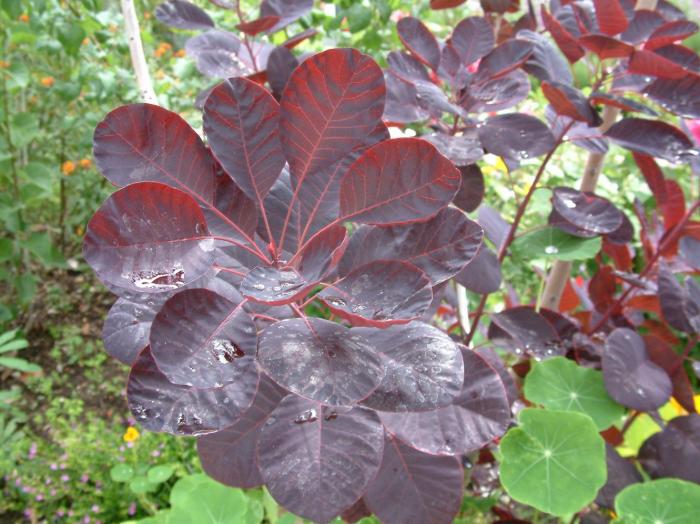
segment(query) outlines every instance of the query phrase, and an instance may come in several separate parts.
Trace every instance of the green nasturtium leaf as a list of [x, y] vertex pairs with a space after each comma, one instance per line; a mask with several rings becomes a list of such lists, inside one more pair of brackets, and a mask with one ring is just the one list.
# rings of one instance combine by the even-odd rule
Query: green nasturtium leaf
[[519, 236], [512, 244], [512, 250], [517, 256], [527, 259], [554, 259], [566, 261], [583, 260], [592, 258], [600, 251], [602, 242], [600, 237], [588, 238], [582, 238], [570, 235], [556, 228], [549, 227]]
[[151, 483], [158, 484], [162, 483], [166, 481], [171, 477], [175, 470], [174, 466], [170, 465], [158, 465], [149, 469], [147, 474], [147, 478]]
[[127, 464], [117, 464], [111, 468], [110, 472], [110, 476], [113, 481], [118, 482], [126, 482], [130, 480], [134, 475], [134, 471], [133, 467]]
[[628, 486], [618, 494], [615, 500], [615, 510], [618, 515], [620, 524], [696, 524], [700, 516], [700, 485], [683, 480], [666, 478], [643, 483], [639, 483]]
[[600, 371], [579, 366], [574, 362], [563, 357], [556, 357], [536, 363], [525, 379], [524, 390], [525, 397], [532, 402], [540, 404], [549, 409], [580, 412], [591, 417], [599, 430], [606, 429], [621, 418], [625, 411], [624, 407], [616, 403], [608, 394]]
[[558, 516], [570, 515], [593, 501], [598, 491], [604, 484], [607, 478], [604, 442], [591, 418], [583, 414], [567, 411], [553, 411], [529, 408], [521, 411], [519, 417], [519, 426], [509, 430], [500, 443], [501, 464], [500, 469], [502, 485], [513, 499], [545, 512]]
[[171, 492], [171, 516], [177, 513], [189, 515], [190, 521], [200, 524], [240, 524], [247, 521], [246, 515], [248, 511], [248, 498], [242, 490], [225, 486], [202, 474], [185, 477], [177, 482]]

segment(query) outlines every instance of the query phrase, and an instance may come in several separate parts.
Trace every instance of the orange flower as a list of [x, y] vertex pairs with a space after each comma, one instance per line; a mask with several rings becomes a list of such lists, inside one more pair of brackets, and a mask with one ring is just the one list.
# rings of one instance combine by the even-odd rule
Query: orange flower
[[24, 13], [20, 15], [19, 18], [20, 21], [25, 23], [29, 22], [30, 18], [28, 14]]
[[144, 14], [144, 18], [147, 19], [147, 20], [152, 18], [152, 16], [150, 12], [149, 11], [145, 11]]
[[139, 432], [135, 427], [131, 426], [127, 428], [127, 429], [123, 436], [123, 440], [126, 442], [132, 442], [136, 440], [140, 437], [140, 433]]
[[88, 45], [90, 42], [89, 38], [87, 37], [85, 37], [82, 42], [82, 45]]
[[92, 163], [91, 159], [87, 158], [84, 158], [79, 161], [79, 163], [80, 167], [86, 169], [90, 167], [91, 167]]
[[66, 161], [62, 164], [61, 169], [62, 173], [66, 176], [70, 175], [71, 174], [75, 171], [76, 167], [74, 162], [70, 161]]
[[48, 76], [40, 79], [41, 84], [45, 87], [49, 88], [53, 86], [55, 82], [54, 78], [50, 76]]
[[175, 52], [174, 56], [180, 58], [186, 56], [186, 51], [183, 49], [181, 49], [176, 52]]
[[8, 68], [10, 64], [9, 63], [9, 62], [2, 60], [0, 60], [0, 69]]

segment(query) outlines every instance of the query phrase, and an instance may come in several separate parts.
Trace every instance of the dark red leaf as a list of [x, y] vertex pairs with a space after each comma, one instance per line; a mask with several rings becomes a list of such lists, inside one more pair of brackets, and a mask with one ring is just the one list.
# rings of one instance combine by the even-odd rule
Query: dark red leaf
[[495, 47], [495, 41], [493, 29], [485, 18], [481, 17], [470, 17], [462, 20], [454, 29], [449, 41], [454, 50], [456, 51], [463, 65], [467, 66], [477, 61], [489, 53]]
[[559, 51], [553, 45], [548, 38], [532, 30], [520, 30], [517, 34], [517, 38], [526, 40], [532, 42], [534, 46], [532, 54], [523, 67], [525, 71], [539, 79], [545, 81], [557, 82], [563, 84], [569, 85], [573, 84], [573, 78], [570, 67]]
[[628, 217], [623, 213], [621, 213], [622, 221], [621, 225], [614, 231], [606, 236], [604, 240], [617, 245], [623, 245], [632, 241], [634, 237], [634, 227]]
[[430, 279], [420, 269], [409, 263], [397, 260], [373, 261], [354, 270], [345, 277], [322, 290], [317, 296], [321, 300], [330, 308], [332, 312], [358, 326], [382, 327], [397, 324], [403, 324], [420, 318], [429, 306], [433, 298]]
[[381, 463], [383, 451], [383, 428], [376, 414], [368, 409], [337, 410], [291, 395], [284, 399], [272, 413], [267, 424], [263, 425], [258, 446], [259, 465], [262, 476], [271, 495], [278, 503], [299, 516], [318, 522], [327, 522], [349, 508], [361, 497], [368, 485], [375, 476]]
[[349, 523], [354, 524], [366, 517], [371, 517], [372, 513], [367, 507], [363, 499], [361, 498], [347, 510], [342, 513], [341, 517], [344, 521]]
[[643, 480], [641, 475], [633, 463], [621, 457], [617, 452], [614, 447], [606, 443], [606, 461], [608, 476], [606, 483], [600, 490], [596, 499], [596, 503], [606, 508], [614, 509], [614, 501], [617, 494], [623, 489], [629, 485], [640, 482]]
[[206, 29], [214, 27], [214, 23], [207, 13], [197, 6], [189, 2], [182, 0], [169, 0], [157, 6], [155, 13], [156, 18], [162, 22], [173, 27], [181, 29]]
[[693, 50], [681, 45], [676, 44], [672, 44], [654, 50], [655, 53], [677, 64], [691, 72], [696, 73], [700, 73], [700, 57]]
[[215, 236], [231, 238], [244, 238], [249, 240], [253, 238], [258, 222], [258, 209], [254, 200], [250, 199], [222, 169], [218, 169], [215, 181], [215, 186], [213, 200], [213, 206], [206, 205], [202, 206], [209, 230]]
[[493, 154], [514, 160], [531, 158], [542, 155], [550, 151], [555, 144], [555, 140], [548, 126], [535, 117], [521, 113], [511, 113], [492, 116], [478, 128], [479, 137], [485, 150]]
[[603, 314], [607, 312], [610, 307], [615, 303], [615, 293], [617, 288], [616, 283], [615, 271], [611, 266], [603, 265], [598, 270], [591, 279], [588, 284], [588, 293], [597, 311]]
[[310, 28], [290, 37], [282, 43], [284, 44], [281, 45], [291, 50], [301, 43], [310, 38], [318, 34], [318, 30], [314, 28]]
[[222, 387], [203, 389], [171, 384], [158, 368], [150, 352], [150, 348], [146, 348], [139, 356], [131, 369], [127, 386], [127, 392], [129, 407], [137, 422], [147, 430], [157, 432], [166, 432], [179, 435], [202, 435], [220, 430], [233, 424], [251, 404], [258, 386], [259, 374], [254, 364], [248, 367], [248, 372], [241, 375], [238, 381]]
[[640, 169], [655, 199], [658, 206], [662, 207], [668, 199], [666, 188], [666, 182], [662, 171], [656, 162], [653, 157], [639, 153], [633, 152], [633, 157], [637, 165]]
[[130, 185], [112, 194], [88, 223], [83, 249], [85, 259], [104, 282], [129, 291], [144, 293], [159, 293], [175, 289], [193, 281], [205, 273], [212, 266], [214, 244], [207, 231], [204, 215], [193, 199], [185, 193], [160, 183], [144, 182]]
[[486, 12], [503, 14], [507, 12], [518, 12], [520, 8], [520, 0], [480, 0], [481, 8]]
[[280, 138], [292, 175], [301, 185], [308, 174], [335, 163], [359, 145], [377, 126], [383, 113], [385, 88], [381, 68], [369, 57], [352, 49], [332, 49], [310, 57], [294, 70], [283, 93], [280, 109]]
[[423, 139], [428, 141], [438, 148], [438, 150], [458, 167], [465, 166], [472, 164], [481, 159], [484, 153], [478, 138], [476, 132], [472, 131], [459, 136], [455, 136], [440, 132], [422, 136]]
[[399, 37], [406, 48], [417, 58], [426, 65], [430, 67], [434, 70], [437, 70], [440, 62], [441, 52], [437, 41], [428, 28], [419, 20], [413, 17], [405, 17], [398, 21], [397, 26], [397, 30]]
[[279, 107], [277, 103], [267, 90], [248, 80], [241, 78], [236, 78], [225, 81], [214, 89], [208, 97], [204, 107], [203, 126], [214, 155], [226, 171], [247, 196], [262, 206], [263, 199], [279, 175], [285, 162], [278, 135]]
[[416, 89], [413, 84], [402, 79], [391, 71], [387, 71], [385, 75], [386, 89], [386, 104], [383, 118], [386, 122], [399, 124], [420, 121], [428, 118], [429, 113], [418, 104]]
[[408, 445], [426, 453], [442, 455], [466, 454], [478, 450], [506, 432], [511, 419], [510, 409], [504, 386], [497, 372], [478, 354], [464, 348], [462, 354], [465, 364], [464, 386], [459, 396], [453, 401], [452, 405], [421, 413], [398, 414], [394, 413], [381, 413], [380, 417], [388, 431]]
[[624, 32], [628, 26], [628, 20], [619, 0], [593, 0], [597, 19], [600, 30], [607, 35], [615, 35]]
[[385, 444], [381, 468], [367, 490], [364, 499], [368, 507], [384, 524], [404, 524], [408, 522], [417, 522], [435, 524], [451, 524], [458, 513], [461, 504], [464, 478], [464, 470], [457, 457], [428, 455], [403, 444], [394, 438], [388, 437]]
[[589, 95], [589, 99], [592, 104], [596, 104], [609, 105], [623, 110], [624, 111], [644, 113], [653, 116], [657, 116], [657, 113], [648, 107], [630, 98], [608, 93], [594, 92]]
[[651, 51], [641, 50], [635, 50], [630, 59], [628, 66], [629, 72], [637, 74], [648, 75], [663, 78], [679, 79], [684, 77], [688, 74], [682, 67], [669, 60]]
[[698, 32], [698, 25], [688, 20], [676, 20], [664, 24], [655, 29], [646, 42], [644, 46], [645, 49], [653, 50], [662, 47], [679, 42]]
[[652, 435], [642, 446], [639, 453], [639, 461], [652, 478], [673, 477], [696, 483], [700, 483], [700, 469], [696, 466], [700, 461], [700, 415], [694, 413], [689, 415], [675, 418], [671, 420], [662, 432]]
[[622, 58], [630, 56], [634, 51], [634, 47], [621, 41], [608, 36], [596, 34], [584, 35], [579, 40], [580, 44], [585, 48], [597, 54], [601, 60], [611, 58]]
[[411, 264], [423, 270], [430, 278], [434, 285], [445, 281], [453, 276], [472, 260], [482, 243], [483, 233], [479, 225], [469, 219], [460, 211], [449, 208], [440, 212], [433, 218], [428, 221], [414, 224], [385, 227], [362, 226], [355, 231], [351, 237], [349, 245], [340, 263], [339, 271], [341, 275], [346, 275], [356, 268], [377, 260], [400, 260]]
[[226, 485], [241, 488], [254, 488], [264, 483], [258, 468], [256, 450], [261, 427], [271, 413], [287, 393], [264, 375], [261, 375], [258, 389], [251, 405], [234, 424], [222, 430], [197, 439], [197, 450], [202, 467], [209, 476]]
[[682, 187], [674, 180], [665, 180], [665, 193], [668, 199], [660, 206], [664, 219], [664, 227], [666, 231], [670, 231], [679, 223], [683, 220], [686, 211], [685, 207], [685, 197]]
[[430, 7], [435, 10], [451, 8], [456, 7], [464, 3], [467, 0], [430, 0]]
[[276, 26], [280, 20], [280, 16], [265, 16], [251, 21], [237, 24], [236, 28], [242, 32], [249, 35], [254, 36], [260, 33], [266, 32]]
[[352, 165], [341, 181], [340, 194], [340, 219], [373, 224], [391, 224], [421, 221], [433, 216], [451, 201], [459, 188], [460, 172], [428, 142], [414, 138], [400, 138], [379, 143], [368, 150]]
[[344, 253], [348, 242], [347, 232], [343, 226], [334, 226], [324, 230], [323, 232], [315, 236], [291, 261], [307, 281], [315, 283], [319, 282], [333, 270], [340, 260]]
[[181, 291], [166, 302], [155, 317], [150, 333], [151, 353], [160, 371], [174, 384], [204, 388], [219, 387], [241, 380], [241, 376], [250, 372], [249, 367], [255, 367], [255, 354], [257, 346], [257, 336], [255, 324], [244, 310], [242, 302], [237, 304], [209, 290], [203, 289]]
[[636, 118], [624, 118], [613, 125], [604, 135], [620, 146], [635, 152], [664, 159], [675, 163], [688, 161], [699, 154], [694, 145], [683, 131], [665, 122]]
[[480, 79], [489, 79], [501, 77], [524, 64], [532, 54], [534, 47], [534, 43], [523, 40], [507, 40], [498, 46], [481, 59], [475, 76]]
[[215, 78], [224, 78], [241, 76], [250, 73], [249, 69], [236, 57], [240, 49], [240, 40], [232, 33], [213, 29], [188, 39], [185, 45], [186, 53], [196, 60], [197, 68], [204, 75]]
[[293, 267], [289, 266], [280, 268], [271, 266], [267, 267], [259, 266], [250, 270], [241, 283], [240, 292], [247, 298], [255, 302], [271, 305], [282, 305], [291, 303], [303, 297], [312, 289], [316, 282], [309, 282]]
[[700, 301], [698, 296], [693, 293], [700, 290], [697, 284], [690, 277], [686, 282], [686, 287], [682, 286], [671, 271], [667, 267], [661, 266], [658, 273], [658, 292], [663, 316], [667, 323], [674, 328], [687, 333], [695, 333], [700, 332]]
[[586, 122], [591, 127], [596, 127], [600, 125], [602, 121], [583, 93], [573, 87], [557, 82], [542, 82], [542, 92], [558, 114], [566, 116], [575, 120]]
[[541, 11], [543, 22], [546, 28], [550, 33], [560, 49], [567, 59], [572, 64], [576, 62], [585, 55], [585, 51], [578, 42], [576, 38], [556, 19], [542, 6]]
[[576, 228], [596, 234], [609, 234], [614, 232], [622, 225], [623, 215], [609, 200], [591, 193], [579, 191], [573, 188], [557, 187], [552, 190], [552, 202], [553, 208], [559, 216]]
[[339, 324], [316, 318], [282, 320], [268, 327], [261, 334], [258, 355], [259, 364], [269, 376], [284, 388], [305, 398], [333, 406], [349, 406], [369, 396], [378, 386], [384, 375], [384, 369], [380, 355], [367, 338]]
[[700, 118], [700, 76], [689, 74], [684, 78], [676, 80], [672, 79], [660, 78], [645, 87], [644, 92], [650, 99], [657, 103], [665, 109], [679, 116], [687, 118]]
[[111, 308], [104, 323], [102, 334], [105, 350], [113, 357], [125, 364], [132, 365], [138, 356], [149, 343], [150, 330], [151, 324], [162, 304], [159, 295], [150, 295], [148, 299], [138, 302], [133, 302], [124, 298], [119, 298]]
[[364, 328], [356, 328], [354, 332], [371, 340], [373, 345], [381, 350], [385, 365], [385, 375], [379, 387], [362, 403], [366, 406], [379, 411], [404, 412], [427, 411], [440, 407], [448, 406], [460, 393], [463, 385], [464, 363], [458, 347], [443, 331], [422, 322], [413, 322], [409, 324], [390, 327], [386, 329]]
[[412, 55], [404, 52], [392, 51], [387, 55], [387, 63], [391, 72], [401, 79], [414, 85], [419, 80], [431, 82], [428, 72], [423, 64], [416, 58]]
[[475, 77], [474, 83], [469, 84], [462, 94], [459, 103], [464, 109], [470, 112], [493, 112], [512, 107], [526, 99], [530, 91], [530, 84], [527, 74], [519, 70], [515, 70], [505, 76], [477, 82]]
[[641, 411], [647, 411], [656, 409], [667, 402], [671, 394], [672, 388], [671, 382], [667, 374], [649, 359], [643, 339], [635, 332], [626, 328], [617, 328], [608, 337], [602, 360], [603, 375], [607, 391], [614, 400], [625, 406]]

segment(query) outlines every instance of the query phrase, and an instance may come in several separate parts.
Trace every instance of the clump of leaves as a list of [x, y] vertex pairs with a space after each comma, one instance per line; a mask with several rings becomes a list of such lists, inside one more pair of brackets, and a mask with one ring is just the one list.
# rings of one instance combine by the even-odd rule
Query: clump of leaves
[[[333, 49], [311, 57], [294, 71], [279, 103], [263, 88], [244, 78], [229, 79], [213, 89], [204, 106], [204, 127], [210, 150], [180, 117], [154, 105], [138, 104], [117, 108], [95, 130], [95, 156], [102, 173], [119, 187], [88, 224], [84, 253], [101, 280], [120, 296], [105, 324], [105, 343], [109, 353], [132, 366], [127, 389], [131, 410], [146, 429], [199, 437], [198, 448], [206, 471], [220, 481], [242, 488], [265, 484], [278, 502], [299, 515], [324, 523], [362, 500], [387, 522], [400, 522], [402, 512], [425, 516], [424, 520], [448, 521], [459, 511], [464, 470], [458, 456], [478, 449], [505, 431], [511, 417], [505, 389], [497, 372], [479, 355], [467, 350], [427, 322], [446, 282], [472, 261], [482, 243], [483, 229], [458, 210], [447, 208], [462, 184], [459, 171], [427, 141], [409, 138], [390, 140], [382, 120], [385, 92], [382, 71], [372, 59], [352, 49]], [[308, 317], [303, 308], [316, 300], [339, 321]], [[395, 495], [407, 490], [417, 493], [409, 502]]]

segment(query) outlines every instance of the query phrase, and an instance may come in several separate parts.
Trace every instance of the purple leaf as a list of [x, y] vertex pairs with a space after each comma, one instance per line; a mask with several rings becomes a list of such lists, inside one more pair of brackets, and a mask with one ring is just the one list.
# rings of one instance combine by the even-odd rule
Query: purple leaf
[[434, 70], [437, 70], [440, 62], [441, 52], [437, 41], [428, 28], [418, 19], [411, 17], [405, 17], [398, 21], [397, 26], [397, 31], [400, 38], [405, 47], [417, 58], [426, 65], [430, 67]]
[[207, 13], [197, 6], [189, 2], [182, 0], [168, 0], [157, 7], [155, 13], [156, 18], [160, 21], [175, 28], [184, 29], [208, 29], [214, 27], [214, 23]]
[[459, 348], [443, 331], [418, 321], [408, 324], [395, 326], [385, 329], [357, 328], [355, 332], [371, 340], [373, 345], [381, 350], [385, 363], [385, 375], [380, 385], [362, 404], [380, 411], [401, 412], [426, 411], [451, 404], [461, 391], [463, 383], [464, 365]]
[[498, 211], [484, 204], [482, 204], [478, 209], [478, 222], [483, 228], [488, 239], [495, 244], [495, 245], [498, 250], [505, 240], [510, 226], [509, 222], [506, 222]]
[[361, 496], [377, 472], [382, 459], [383, 445], [383, 429], [376, 413], [366, 409], [338, 410], [291, 395], [283, 399], [262, 428], [258, 448], [260, 471], [270, 493], [278, 503], [297, 515], [318, 522], [327, 522], [352, 506]]
[[459, 102], [462, 107], [469, 112], [494, 112], [512, 107], [526, 99], [530, 91], [530, 84], [527, 76], [523, 71], [515, 70], [505, 76], [477, 82], [475, 78], [463, 92]]
[[219, 51], [227, 52], [234, 56], [236, 55], [240, 47], [240, 41], [238, 37], [231, 32], [213, 29], [189, 38], [185, 44], [185, 48], [187, 55], [198, 60], [199, 58], [204, 56], [208, 53]]
[[285, 154], [290, 166], [291, 175], [302, 183], [306, 175], [336, 162], [364, 141], [365, 137], [376, 128], [383, 112], [385, 88], [381, 70], [371, 58], [352, 49], [332, 49], [313, 56], [302, 63], [292, 74], [283, 93], [280, 109], [280, 137]]
[[259, 376], [257, 368], [253, 363], [237, 382], [221, 387], [204, 389], [172, 384], [158, 368], [151, 354], [150, 348], [146, 348], [139, 356], [131, 369], [127, 386], [129, 408], [139, 424], [149, 431], [170, 433], [178, 435], [201, 435], [217, 431], [233, 424], [251, 404], [258, 386]]
[[557, 113], [575, 120], [585, 122], [591, 127], [597, 127], [603, 122], [589, 102], [585, 95], [578, 90], [568, 85], [557, 82], [542, 82], [542, 89], [543, 93]]
[[616, 123], [605, 132], [605, 136], [618, 145], [635, 152], [664, 159], [675, 163], [687, 161], [698, 153], [690, 139], [679, 129], [665, 122], [636, 118], [624, 118]]
[[388, 54], [387, 59], [389, 70], [399, 78], [414, 85], [418, 81], [423, 81], [430, 82], [430, 76], [422, 63], [416, 58], [408, 53], [393, 51]]
[[571, 9], [561, 9], [556, 13], [557, 18], [553, 17], [542, 5], [541, 9], [543, 24], [550, 33], [559, 48], [571, 64], [575, 63], [585, 55], [585, 51], [578, 42], [579, 30], [578, 25], [574, 22], [573, 26], [568, 26], [557, 19], [562, 15], [567, 12], [571, 13]]
[[333, 406], [349, 406], [365, 398], [376, 389], [384, 375], [383, 365], [379, 354], [366, 338], [339, 324], [316, 318], [284, 320], [271, 325], [262, 331], [258, 353], [259, 363], [268, 375], [284, 388], [305, 398]]
[[686, 480], [691, 482], [700, 483], [700, 470], [697, 466], [700, 462], [700, 415], [692, 413], [686, 416], [681, 416], [670, 420], [662, 432], [652, 435], [642, 446], [639, 453], [639, 461], [652, 478], [672, 477]]
[[602, 60], [610, 58], [624, 58], [630, 56], [636, 49], [632, 46], [614, 38], [600, 34], [589, 34], [579, 38], [579, 43], [588, 50], [595, 53]]
[[698, 31], [698, 25], [694, 22], [687, 20], [674, 20], [666, 23], [656, 28], [646, 41], [644, 48], [652, 50], [684, 40]]
[[149, 295], [145, 301], [133, 302], [124, 298], [119, 298], [112, 306], [104, 323], [102, 334], [105, 350], [113, 357], [125, 364], [132, 365], [138, 356], [148, 344], [151, 324], [162, 304], [161, 295]]
[[669, 325], [681, 331], [691, 334], [700, 332], [700, 302], [697, 298], [700, 294], [700, 288], [691, 278], [687, 279], [685, 288], [680, 284], [666, 265], [662, 265], [658, 272], [658, 295], [663, 317]]
[[422, 138], [433, 144], [445, 156], [457, 166], [467, 166], [481, 159], [484, 153], [479, 140], [474, 131], [470, 133], [457, 136], [449, 135], [441, 132], [423, 136]]
[[373, 224], [391, 224], [421, 221], [434, 216], [451, 201], [459, 188], [460, 174], [453, 164], [438, 152], [436, 148], [426, 141], [414, 138], [402, 138], [382, 142], [370, 148], [352, 165], [341, 181], [340, 194], [340, 219]]
[[279, 175], [285, 162], [278, 135], [279, 107], [277, 103], [268, 91], [251, 81], [241, 78], [227, 80], [216, 87], [208, 97], [204, 107], [203, 126], [214, 155], [225, 170], [248, 197], [262, 206], [263, 199]]
[[315, 283], [320, 281], [332, 271], [338, 263], [345, 251], [348, 241], [347, 232], [343, 226], [333, 226], [316, 235], [295, 257], [292, 261], [306, 280]]
[[596, 499], [596, 503], [606, 508], [613, 508], [616, 495], [623, 489], [629, 485], [640, 482], [643, 480], [641, 475], [633, 463], [621, 457], [611, 445], [606, 443], [606, 460], [608, 475], [606, 483], [600, 490]]
[[251, 405], [234, 424], [220, 431], [197, 438], [197, 450], [202, 467], [209, 476], [226, 485], [241, 488], [254, 488], [264, 483], [258, 468], [256, 450], [261, 428], [268, 417], [287, 393], [264, 375], [261, 375], [258, 389]]
[[260, 11], [261, 17], [279, 17], [278, 23], [267, 31], [273, 33], [282, 29], [308, 13], [313, 8], [313, 0], [263, 0], [260, 7]]
[[484, 177], [477, 164], [458, 167], [462, 177], [462, 183], [460, 188], [453, 201], [454, 205], [467, 212], [473, 212], [478, 208], [484, 198], [485, 190]]
[[700, 76], [690, 74], [685, 77], [677, 80], [673, 79], [661, 78], [655, 80], [644, 89], [644, 94], [665, 109], [679, 116], [687, 118], [700, 118]]
[[301, 274], [294, 267], [265, 267], [259, 266], [250, 270], [241, 283], [241, 293], [246, 297], [255, 302], [271, 305], [282, 305], [291, 303], [305, 296], [315, 284], [314, 282], [307, 282]]
[[483, 244], [474, 258], [455, 276], [455, 280], [469, 290], [481, 294], [488, 294], [497, 291], [500, 287], [502, 280], [501, 268], [496, 254]]
[[418, 104], [416, 89], [413, 84], [402, 79], [390, 71], [385, 72], [386, 91], [386, 103], [383, 118], [386, 122], [397, 123], [406, 123], [420, 121], [428, 118], [429, 113]]
[[520, 30], [517, 34], [517, 38], [531, 42], [535, 45], [532, 54], [522, 68], [530, 74], [543, 81], [558, 82], [568, 85], [573, 84], [573, 77], [568, 63], [562, 56], [560, 52], [555, 48], [545, 36], [530, 30]]
[[535, 117], [520, 113], [512, 113], [493, 116], [484, 122], [478, 129], [479, 137], [485, 150], [499, 156], [511, 159], [526, 159], [542, 155], [550, 151], [555, 146], [555, 140], [548, 126]]
[[278, 96], [282, 93], [292, 72], [299, 64], [298, 60], [287, 47], [281, 46], [277, 46], [270, 54], [268, 59], [266, 71], [267, 75], [267, 79], [273, 92]]
[[414, 224], [383, 227], [363, 226], [357, 229], [351, 237], [345, 256], [341, 260], [339, 269], [340, 275], [346, 275], [354, 269], [374, 261], [395, 259], [410, 263], [424, 271], [430, 278], [433, 284], [438, 284], [449, 279], [462, 269], [474, 256], [482, 243], [483, 233], [479, 225], [468, 219], [461, 211], [447, 208], [428, 221]]
[[498, 46], [481, 59], [475, 77], [481, 79], [491, 79], [501, 77], [524, 64], [531, 55], [534, 49], [534, 44], [528, 41], [511, 39], [506, 41]]
[[378, 516], [384, 524], [402, 524], [410, 522], [437, 524], [451, 524], [459, 511], [463, 493], [464, 471], [457, 457], [428, 455], [405, 445], [393, 438], [389, 437], [385, 441], [383, 458], [379, 471], [367, 490], [364, 499], [369, 509]]
[[615, 232], [623, 224], [623, 214], [609, 201], [592, 193], [584, 192], [569, 187], [557, 187], [552, 190], [552, 205], [558, 216], [576, 228], [595, 234], [609, 234]]
[[463, 64], [468, 66], [488, 54], [495, 47], [495, 41], [493, 29], [485, 18], [481, 17], [470, 17], [462, 20], [454, 29], [450, 38], [449, 43], [457, 53]]
[[630, 22], [627, 28], [619, 37], [625, 42], [635, 46], [644, 43], [654, 30], [664, 23], [664, 18], [656, 12], [644, 9], [641, 9], [634, 12], [634, 16]]
[[517, 354], [527, 353], [539, 358], [547, 358], [563, 353], [560, 344], [560, 337], [550, 322], [542, 315], [529, 306], [521, 306], [508, 309], [502, 312], [491, 315], [491, 323], [488, 330], [488, 339], [498, 343]]
[[466, 454], [478, 450], [496, 438], [504, 434], [511, 420], [510, 409], [504, 385], [496, 371], [488, 364], [484, 358], [472, 351], [462, 348], [465, 369], [463, 389], [451, 405], [427, 412], [402, 414], [390, 413], [381, 413], [380, 418], [389, 432], [408, 445], [426, 453], [442, 455]]
[[380, 260], [369, 263], [354, 270], [345, 277], [322, 290], [317, 297], [325, 303], [332, 312], [358, 326], [384, 327], [395, 324], [404, 324], [421, 317], [431, 304], [433, 298], [430, 280], [423, 271], [410, 263], [396, 260]]
[[192, 198], [188, 194], [160, 183], [145, 182], [130, 185], [112, 194], [89, 222], [83, 248], [83, 255], [100, 279], [111, 285], [130, 291], [144, 293], [158, 293], [175, 289], [193, 281], [205, 273], [212, 265], [214, 244], [207, 231], [203, 213]]
[[181, 291], [166, 302], [155, 317], [150, 333], [151, 353], [162, 373], [174, 384], [204, 388], [218, 387], [241, 380], [241, 376], [250, 372], [249, 368], [255, 366], [255, 354], [257, 346], [256, 326], [243, 308], [243, 303], [234, 303], [210, 290], [202, 289]]
[[608, 337], [602, 360], [603, 374], [606, 388], [611, 397], [620, 404], [641, 411], [649, 411], [658, 408], [668, 401], [672, 391], [672, 385], [669, 377], [664, 371], [650, 360], [643, 339], [635, 332], [626, 328], [617, 328]]

